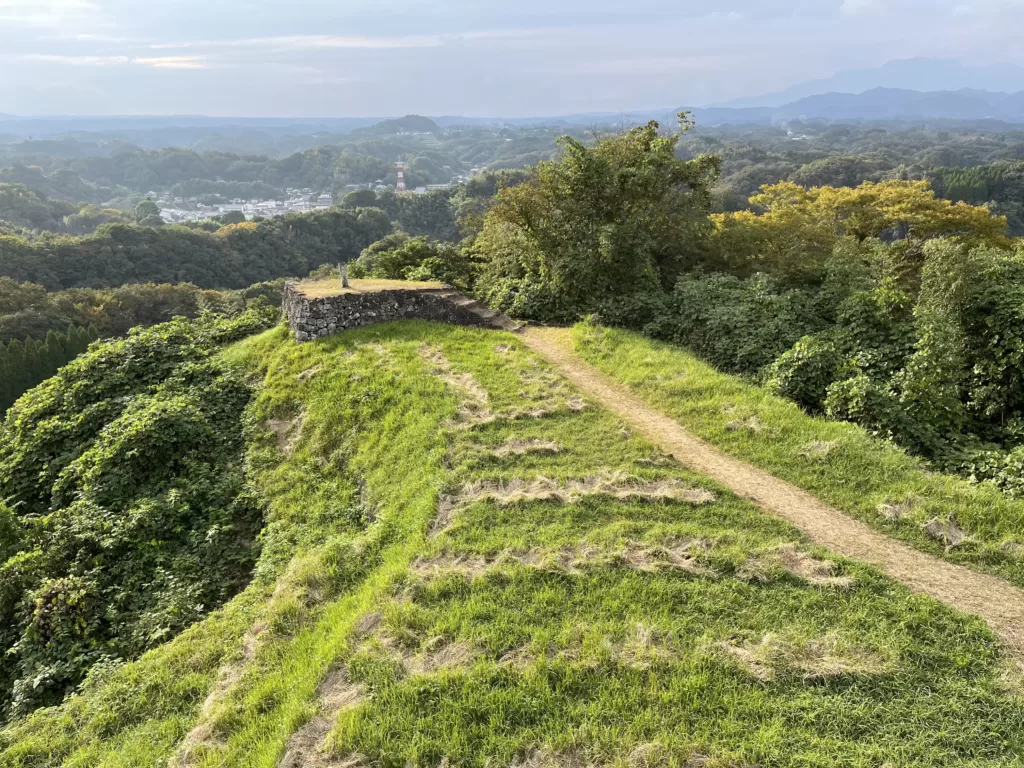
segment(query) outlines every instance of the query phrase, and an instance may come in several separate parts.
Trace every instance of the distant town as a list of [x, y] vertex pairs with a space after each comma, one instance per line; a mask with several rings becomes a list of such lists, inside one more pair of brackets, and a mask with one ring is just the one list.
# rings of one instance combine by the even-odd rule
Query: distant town
[[[164, 221], [168, 223], [182, 223], [200, 221], [220, 217], [230, 212], [241, 212], [249, 221], [258, 218], [267, 219], [288, 214], [330, 209], [337, 201], [331, 193], [319, 193], [310, 188], [288, 188], [281, 199], [233, 199], [220, 203], [208, 203], [209, 195], [182, 198], [150, 192], [146, 196], [155, 202]], [[389, 184], [382, 179], [372, 183], [347, 185], [341, 192], [341, 197], [350, 192], [365, 189], [371, 189], [378, 193], [391, 191], [400, 194], [424, 195], [436, 191], [447, 190], [483, 173], [484, 168], [472, 168], [468, 175], [455, 176], [449, 183], [417, 186], [406, 190], [400, 168], [398, 184]]]

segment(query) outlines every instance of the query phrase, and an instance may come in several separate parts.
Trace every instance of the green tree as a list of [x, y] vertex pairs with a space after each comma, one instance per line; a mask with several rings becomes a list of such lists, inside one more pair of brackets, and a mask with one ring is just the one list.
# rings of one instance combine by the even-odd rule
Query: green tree
[[247, 221], [245, 214], [240, 211], [228, 211], [220, 216], [220, 221], [223, 226], [227, 226], [244, 223]]
[[367, 188], [355, 190], [350, 192], [345, 195], [342, 201], [342, 205], [347, 208], [371, 207], [377, 205], [377, 196], [375, 191]]
[[[719, 158], [705, 155], [690, 161], [677, 159], [675, 152], [681, 133], [662, 136], [655, 121], [590, 147], [578, 140], [566, 137], [561, 140], [563, 152], [557, 161], [540, 163], [529, 182], [500, 191], [474, 247], [487, 264], [478, 283], [478, 291], [490, 305], [515, 315], [545, 320], [569, 320], [630, 294], [658, 292], [670, 287], [701, 251], [710, 232], [711, 184], [719, 172]], [[684, 113], [680, 119], [684, 132], [691, 126]]]
[[135, 207], [135, 221], [140, 224], [146, 219], [150, 217], [155, 217], [159, 218], [160, 214], [160, 209], [151, 199], [144, 199]]

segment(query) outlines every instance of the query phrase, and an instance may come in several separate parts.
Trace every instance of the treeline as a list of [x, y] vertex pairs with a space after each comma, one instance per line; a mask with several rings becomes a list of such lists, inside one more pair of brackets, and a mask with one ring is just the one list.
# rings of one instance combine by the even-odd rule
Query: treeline
[[201, 288], [238, 289], [284, 276], [304, 275], [322, 263], [335, 263], [356, 258], [364, 248], [391, 232], [393, 226], [388, 214], [378, 208], [349, 210], [337, 209], [228, 226], [212, 232], [179, 227], [142, 227], [124, 224], [104, 225], [95, 235], [79, 238], [49, 236], [30, 241], [12, 236], [0, 236], [0, 275], [17, 281], [41, 284], [51, 291], [73, 288], [99, 288], [131, 283], [191, 283]]
[[[720, 212], [745, 210], [749, 199], [764, 186], [789, 181], [805, 186], [857, 186], [867, 181], [929, 180], [940, 197], [977, 204], [995, 201], [998, 214], [1008, 216], [1012, 234], [1024, 235], [1024, 224], [1012, 203], [1021, 199], [1008, 189], [1004, 191], [993, 178], [1001, 175], [1020, 160], [1024, 132], [983, 133], [966, 126], [960, 131], [938, 130], [913, 125], [884, 127], [791, 122], [785, 129], [763, 127], [744, 129], [726, 127], [694, 131], [679, 142], [680, 157], [691, 158], [703, 153], [714, 153], [722, 158], [722, 173], [715, 185], [715, 209]], [[975, 167], [984, 181], [976, 183]]]
[[257, 284], [235, 291], [201, 289], [192, 284], [128, 284], [112, 288], [76, 288], [48, 293], [43, 285], [17, 282], [0, 276], [0, 342], [5, 343], [28, 336], [43, 338], [51, 330], [61, 331], [70, 325], [93, 326], [102, 337], [123, 336], [132, 328], [166, 322], [175, 317], [194, 318], [205, 312], [227, 315], [235, 315], [245, 310], [254, 302], [260, 300], [275, 306], [280, 305], [284, 279]]
[[0, 183], [0, 221], [6, 222], [14, 227], [27, 230], [82, 235], [91, 233], [104, 223], [132, 221], [131, 214], [120, 210], [84, 203], [72, 203], [65, 200], [54, 200], [21, 184]]
[[8, 344], [0, 343], [0, 415], [12, 405], [23, 393], [54, 375], [65, 365], [87, 350], [91, 342], [99, 338], [99, 332], [93, 327], [87, 328], [71, 325], [64, 334], [50, 330], [42, 341], [27, 337], [23, 343], [15, 338]]
[[962, 201], [973, 204], [987, 204], [994, 212], [1007, 217], [1011, 233], [1024, 236], [1024, 162], [1001, 162], [994, 164], [964, 168], [951, 167], [935, 169], [928, 174], [938, 194], [953, 201]]
[[40, 166], [13, 164], [7, 167], [0, 168], [0, 184], [21, 184], [38, 193], [53, 200], [59, 200], [97, 204], [102, 204], [121, 194], [114, 189], [93, 184], [85, 180], [77, 173], [71, 170], [59, 168], [59, 160], [53, 159], [58, 165], [48, 175]]
[[203, 198], [211, 200], [218, 199], [256, 199], [267, 200], [284, 198], [284, 194], [281, 189], [262, 182], [223, 181], [198, 178], [194, 178], [187, 181], [176, 183], [168, 190], [171, 196], [181, 198]]

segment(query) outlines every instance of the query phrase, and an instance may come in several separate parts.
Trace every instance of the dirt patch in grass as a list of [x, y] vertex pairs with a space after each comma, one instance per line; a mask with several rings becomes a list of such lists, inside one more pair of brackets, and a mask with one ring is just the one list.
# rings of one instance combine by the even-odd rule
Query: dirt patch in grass
[[558, 481], [541, 476], [533, 479], [514, 479], [503, 482], [484, 480], [469, 484], [463, 488], [459, 495], [460, 503], [491, 501], [501, 505], [537, 501], [555, 501], [572, 504], [589, 495], [607, 495], [622, 500], [673, 501], [702, 505], [712, 503], [717, 497], [712, 491], [694, 487], [677, 479], [645, 480], [633, 477], [621, 472], [606, 472], [575, 480]]
[[459, 501], [457, 497], [449, 495], [442, 495], [439, 500], [438, 507], [438, 511], [430, 530], [428, 534], [429, 538], [434, 539], [450, 527], [454, 519], [455, 513], [459, 505]]
[[224, 742], [215, 729], [213, 716], [218, 706], [241, 681], [247, 665], [254, 659], [258, 646], [269, 630], [266, 622], [258, 622], [251, 627], [242, 638], [241, 647], [241, 654], [239, 658], [221, 667], [216, 682], [201, 707], [197, 724], [184, 738], [176, 754], [169, 760], [168, 765], [172, 768], [188, 768], [196, 764], [196, 758], [206, 747], [216, 747]]
[[464, 642], [449, 642], [443, 638], [438, 637], [428, 643], [424, 653], [418, 654], [405, 662], [405, 668], [409, 674], [418, 675], [430, 674], [440, 671], [464, 668], [470, 666], [479, 654], [473, 647]]
[[266, 426], [275, 436], [278, 448], [287, 455], [292, 455], [302, 435], [302, 431], [305, 419], [305, 413], [301, 413], [293, 419], [271, 419], [266, 422]]
[[346, 668], [340, 667], [331, 671], [318, 688], [317, 695], [321, 712], [292, 735], [286, 752], [277, 768], [335, 768], [345, 763], [338, 759], [331, 755], [326, 744], [327, 738], [338, 716], [343, 710], [357, 706], [366, 700], [363, 686], [349, 682]]
[[541, 476], [531, 479], [518, 478], [506, 481], [482, 480], [467, 484], [456, 495], [443, 495], [439, 501], [438, 512], [428, 535], [434, 539], [451, 526], [459, 509], [475, 502], [491, 501], [503, 506], [521, 502], [552, 501], [567, 504], [577, 503], [586, 496], [606, 495], [625, 501], [680, 502], [696, 505], [711, 504], [717, 496], [709, 490], [694, 487], [678, 479], [645, 480], [631, 476], [623, 472], [614, 471], [574, 480], [558, 481]]
[[510, 456], [522, 456], [532, 454], [556, 454], [561, 451], [561, 447], [553, 441], [538, 439], [512, 439], [497, 447], [486, 449], [489, 454], [497, 458], [506, 458]]
[[650, 545], [638, 542], [629, 542], [621, 549], [609, 550], [584, 544], [555, 550], [536, 548], [523, 552], [505, 551], [492, 558], [462, 554], [445, 554], [430, 558], [419, 558], [410, 568], [410, 573], [416, 577], [428, 579], [442, 577], [453, 572], [472, 579], [485, 575], [492, 570], [512, 565], [520, 565], [548, 572], [557, 572], [578, 575], [588, 568], [621, 566], [644, 572], [657, 572], [665, 570], [682, 570], [697, 576], [712, 577], [717, 575], [715, 570], [701, 561], [701, 555], [710, 550], [710, 544], [701, 539], [664, 546]]
[[801, 551], [795, 544], [785, 544], [765, 553], [758, 554], [746, 562], [737, 574], [739, 578], [751, 581], [769, 582], [778, 571], [782, 570], [812, 585], [842, 589], [852, 589], [856, 584], [852, 577], [836, 575], [837, 564], [831, 561], [819, 559], [808, 553]]
[[807, 681], [824, 680], [851, 676], [882, 675], [889, 670], [885, 660], [868, 650], [843, 642], [835, 635], [829, 635], [824, 638], [800, 641], [788, 640], [774, 634], [767, 634], [756, 642], [741, 642], [729, 640], [719, 644], [718, 649], [735, 662], [751, 676], [762, 682], [771, 682], [782, 676], [796, 675]]
[[308, 381], [317, 375], [322, 369], [324, 365], [316, 365], [299, 373], [297, 377], [297, 381], [304, 382]]
[[417, 650], [402, 642], [384, 630], [377, 632], [361, 650], [373, 653], [382, 653], [394, 660], [406, 675], [427, 675], [439, 672], [465, 668], [471, 665], [480, 655], [478, 651], [467, 643], [460, 641], [451, 641], [441, 636], [435, 637], [425, 643]]
[[443, 381], [456, 392], [459, 403], [459, 414], [456, 420], [456, 425], [469, 426], [489, 423], [495, 420], [496, 416], [489, 406], [489, 394], [470, 373], [456, 373], [448, 360], [437, 346], [423, 344], [420, 348], [420, 356]]
[[467, 555], [442, 555], [437, 557], [425, 559], [420, 557], [411, 565], [409, 570], [412, 575], [423, 578], [442, 576], [451, 573], [457, 573], [472, 578], [484, 575], [495, 565], [496, 561], [489, 561], [485, 558]]

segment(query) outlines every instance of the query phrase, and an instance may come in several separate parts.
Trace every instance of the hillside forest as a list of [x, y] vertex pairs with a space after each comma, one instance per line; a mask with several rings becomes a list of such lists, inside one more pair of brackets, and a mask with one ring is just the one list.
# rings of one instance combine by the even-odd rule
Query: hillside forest
[[[287, 423], [298, 415], [267, 401], [224, 347], [276, 325], [284, 278], [333, 277], [340, 262], [356, 277], [444, 281], [515, 317], [546, 323], [587, 322], [622, 328], [694, 353], [709, 364], [796, 403], [808, 414], [854, 424], [940, 469], [1010, 497], [1024, 496], [1024, 151], [1024, 135], [831, 125], [701, 131], [683, 114], [678, 125], [607, 127], [554, 139], [555, 129], [441, 129], [394, 137], [367, 133], [282, 158], [107, 145], [95, 156], [17, 145], [0, 174], [0, 292], [0, 408], [7, 408], [0, 437], [0, 717], [11, 722], [93, 685], [118, 664], [159, 646], [244, 591], [254, 572], [276, 577], [308, 533], [288, 517], [265, 529], [269, 502], [252, 478], [267, 468], [265, 452], [247, 453], [259, 422]], [[488, 170], [449, 190], [405, 197], [386, 191], [342, 197], [330, 210], [259, 220], [176, 227], [155, 221], [143, 197], [148, 187], [260, 184], [338, 190], [351, 181], [383, 176], [397, 156], [425, 181], [483, 164]], [[348, 532], [365, 526], [369, 513], [346, 485], [336, 505], [318, 512]], [[364, 554], [328, 553], [339, 582], [355, 578]], [[94, 215], [95, 231], [82, 235], [80, 221]], [[107, 208], [117, 195], [135, 204]]]

